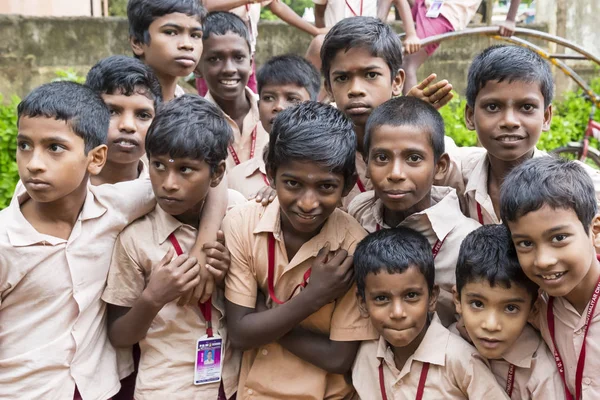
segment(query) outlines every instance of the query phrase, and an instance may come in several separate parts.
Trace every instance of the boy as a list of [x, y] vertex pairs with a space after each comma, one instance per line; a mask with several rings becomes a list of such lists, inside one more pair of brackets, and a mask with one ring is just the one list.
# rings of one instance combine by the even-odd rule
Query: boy
[[[303, 58], [296, 55], [284, 55], [271, 58], [262, 66], [257, 75], [259, 100], [258, 107], [261, 123], [266, 132], [270, 133], [274, 119], [281, 111], [287, 108], [309, 100], [315, 101], [320, 90], [321, 80], [319, 73], [310, 63]], [[229, 187], [242, 193], [248, 198], [255, 198], [259, 201], [272, 195], [271, 191], [266, 189], [269, 185], [266, 175], [263, 157], [255, 157], [228, 171], [228, 177]]]
[[485, 362], [473, 347], [444, 327], [434, 312], [439, 289], [434, 283], [435, 271], [432, 250], [426, 238], [410, 228], [392, 228], [369, 234], [357, 247], [354, 259], [358, 290], [357, 295], [361, 314], [369, 318], [381, 336], [378, 340], [366, 341], [362, 343], [353, 367], [353, 383], [361, 399], [507, 399]]
[[[371, 188], [371, 184], [366, 175], [366, 166], [362, 156], [365, 127], [366, 122], [371, 112], [382, 103], [401, 94], [404, 81], [404, 72], [401, 68], [402, 62], [402, 45], [397, 35], [390, 27], [379, 20], [371, 17], [355, 17], [345, 19], [337, 23], [326, 35], [321, 52], [322, 70], [326, 89], [335, 102], [338, 108], [353, 121], [357, 137], [356, 161], [358, 176], [357, 184], [343, 202], [346, 207], [355, 196]], [[438, 108], [447, 103], [452, 97], [450, 92], [452, 88], [447, 81], [441, 81], [429, 87], [436, 75], [432, 75], [412, 89], [409, 94], [429, 102]], [[452, 140], [448, 138], [447, 148], [455, 147]]]
[[113, 185], [90, 186], [88, 177], [99, 173], [106, 161], [106, 138], [110, 117], [109, 111], [98, 94], [86, 87], [70, 82], [57, 82], [40, 86], [32, 91], [18, 106], [17, 163], [25, 191], [18, 191], [9, 207], [0, 213], [0, 350], [0, 384], [3, 399], [61, 398], [109, 399], [120, 389], [114, 348], [109, 343], [106, 329], [105, 306], [100, 297], [106, 281], [112, 248], [117, 234], [130, 222], [150, 211], [154, 205], [149, 180], [139, 180]]
[[234, 132], [234, 142], [229, 148], [229, 156], [227, 160], [227, 168], [231, 169], [242, 162], [261, 155], [264, 147], [268, 141], [268, 135], [261, 125], [257, 103], [253, 93], [247, 86], [248, 78], [251, 70], [250, 43], [248, 31], [243, 21], [237, 15], [227, 12], [210, 12], [205, 20], [203, 42], [204, 48], [199, 67], [200, 71], [208, 86], [209, 92], [205, 98], [220, 107], [224, 112]]
[[[462, 180], [449, 177], [445, 183], [449, 186], [465, 186], [464, 199], [466, 206], [465, 215], [477, 220], [482, 224], [500, 224], [499, 209], [500, 187], [504, 178], [514, 167], [531, 158], [547, 156], [547, 154], [537, 149], [536, 144], [542, 132], [549, 131], [552, 115], [553, 79], [549, 64], [534, 52], [519, 46], [499, 46], [491, 46], [475, 57], [469, 69], [466, 96], [465, 121], [468, 128], [476, 131], [479, 141], [486, 151], [482, 152], [472, 152], [468, 149], [461, 149], [461, 155], [457, 154], [452, 155], [462, 172]], [[600, 189], [600, 173], [588, 167], [586, 169], [593, 178], [596, 187]]]
[[153, 69], [161, 84], [163, 101], [169, 101], [184, 93], [182, 88], [177, 85], [178, 78], [188, 76], [194, 71], [202, 53], [202, 22], [205, 16], [206, 12], [198, 0], [129, 0], [127, 8], [130, 42], [134, 55]]
[[107, 183], [112, 184], [147, 177], [148, 173], [147, 167], [142, 160], [145, 153], [144, 142], [147, 130], [154, 117], [156, 108], [162, 99], [160, 84], [151, 68], [135, 58], [123, 56], [111, 56], [100, 61], [89, 71], [86, 80], [86, 85], [100, 95], [109, 109], [111, 116], [107, 141], [108, 146], [107, 161], [101, 172], [97, 175], [91, 177], [92, 184], [97, 185]]
[[564, 399], [561, 382], [551, 353], [537, 331], [527, 324], [538, 295], [538, 286], [527, 278], [520, 266], [508, 229], [503, 225], [485, 225], [470, 233], [462, 243], [456, 270], [456, 289], [454, 293], [454, 301], [469, 338], [482, 356], [487, 358], [499, 384], [504, 388], [509, 397], [522, 400], [541, 399]]
[[267, 207], [252, 201], [231, 211], [224, 221], [223, 228], [232, 259], [231, 266], [225, 282], [226, 309], [231, 345], [244, 351], [237, 398], [317, 399], [332, 398], [351, 398], [354, 391], [342, 376], [351, 368], [360, 341], [376, 338], [368, 320], [360, 317], [352, 284], [352, 257], [348, 256], [365, 233], [358, 223], [337, 207], [341, 198], [354, 184], [354, 158], [355, 138], [351, 123], [333, 107], [314, 102], [307, 102], [283, 111], [275, 120], [265, 160], [269, 179], [277, 192], [277, 198]]
[[414, 97], [399, 97], [387, 101], [372, 112], [367, 123], [363, 151], [367, 166], [367, 174], [371, 179], [374, 190], [360, 194], [348, 205], [349, 212], [369, 232], [392, 227], [405, 226], [416, 230], [426, 237], [433, 248], [437, 282], [443, 290], [438, 305], [438, 313], [446, 326], [453, 322], [455, 313], [451, 294], [455, 279], [454, 273], [460, 244], [467, 234], [478, 227], [478, 223], [462, 214], [456, 191], [448, 187], [433, 186], [434, 181], [442, 179], [449, 165], [449, 158], [444, 149], [444, 121], [434, 107]]
[[[202, 317], [198, 315], [198, 305], [194, 304], [179, 307], [175, 300], [197, 283], [199, 266], [192, 264], [185, 254], [195, 242], [201, 209], [210, 187], [218, 185], [225, 172], [225, 160], [232, 133], [220, 110], [215, 106], [198, 96], [184, 95], [161, 107], [146, 136], [146, 145], [150, 166], [150, 178], [157, 204], [153, 211], [130, 225], [119, 235], [114, 250], [106, 288], [102, 297], [108, 304], [108, 327], [110, 341], [117, 347], [125, 347], [139, 342], [142, 350], [135, 392], [135, 399], [166, 398], [173, 394], [187, 398], [217, 398], [219, 390], [219, 382], [198, 386], [193, 385], [195, 354], [193, 350], [196, 340], [211, 327], [206, 322], [210, 315], [215, 332], [223, 338], [223, 348], [227, 347], [222, 293], [214, 292], [211, 302], [200, 306]], [[212, 264], [209, 269], [217, 282], [221, 284], [228, 268], [229, 255], [220, 238], [220, 242], [210, 243], [205, 247]], [[224, 373], [223, 379], [228, 397], [235, 393], [237, 379]], [[229, 206], [233, 201], [246, 202], [241, 195], [232, 191], [229, 197]], [[224, 362], [228, 362], [232, 355], [226, 348]]]
[[600, 334], [599, 310], [596, 306], [600, 289], [600, 267], [594, 246], [598, 241], [600, 230], [600, 219], [592, 180], [579, 163], [548, 157], [540, 157], [528, 161], [512, 170], [506, 178], [501, 190], [500, 205], [501, 216], [509, 228], [516, 249], [519, 262], [524, 272], [542, 291], [539, 314], [535, 319], [543, 337], [553, 353], [564, 388], [565, 397], [571, 399], [600, 399], [600, 384], [597, 377], [600, 357], [600, 349], [597, 338]]

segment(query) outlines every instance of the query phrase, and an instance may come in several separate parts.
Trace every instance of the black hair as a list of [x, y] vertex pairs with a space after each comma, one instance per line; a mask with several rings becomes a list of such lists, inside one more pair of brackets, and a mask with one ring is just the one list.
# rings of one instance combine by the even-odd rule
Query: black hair
[[352, 124], [342, 112], [331, 106], [316, 102], [310, 101], [286, 109], [279, 113], [274, 121], [270, 135], [270, 139], [265, 157], [266, 168], [274, 174], [279, 166], [291, 161], [312, 162], [327, 168], [334, 173], [339, 173], [343, 175], [345, 185], [354, 184], [352, 179], [356, 172], [355, 159], [356, 137]]
[[233, 139], [233, 132], [223, 113], [217, 106], [197, 95], [186, 94], [166, 103], [161, 104], [148, 130], [145, 141], [146, 152], [149, 158], [153, 156], [168, 155], [172, 158], [188, 158], [202, 160], [209, 164], [213, 172], [217, 165], [228, 157], [228, 147]]
[[397, 274], [404, 273], [409, 267], [416, 267], [425, 278], [430, 294], [433, 289], [435, 281], [435, 269], [431, 246], [423, 235], [412, 229], [404, 227], [385, 229], [369, 234], [357, 246], [353, 257], [356, 280], [359, 295], [365, 298], [365, 282], [368, 274], [377, 274], [383, 270], [391, 274]]
[[145, 44], [149, 44], [151, 39], [149, 33], [149, 28], [153, 21], [168, 14], [181, 13], [192, 17], [196, 17], [201, 24], [206, 16], [206, 11], [199, 0], [129, 0], [127, 6], [127, 14], [129, 25], [129, 36], [141, 43]]
[[367, 159], [369, 154], [371, 138], [375, 130], [383, 126], [391, 126], [395, 127], [408, 126], [419, 127], [428, 132], [429, 142], [432, 148], [434, 155], [434, 160], [436, 163], [445, 151], [445, 132], [444, 121], [440, 114], [433, 106], [426, 102], [415, 97], [409, 96], [392, 98], [376, 108], [371, 114], [368, 119], [366, 125], [364, 141], [363, 156]]
[[266, 85], [282, 85], [293, 84], [304, 88], [309, 94], [311, 100], [316, 101], [320, 90], [321, 82], [320, 74], [312, 64], [302, 57], [295, 55], [290, 54], [272, 57], [261, 67], [256, 76], [259, 96], [261, 94], [262, 88]]
[[538, 83], [544, 99], [544, 107], [546, 108], [551, 104], [554, 93], [554, 85], [553, 78], [549, 63], [535, 52], [521, 46], [503, 45], [494, 45], [484, 50], [474, 58], [468, 72], [466, 95], [467, 103], [470, 107], [474, 107], [476, 98], [480, 90], [490, 81], [506, 81], [510, 83], [517, 81], [532, 83]]
[[506, 177], [501, 187], [500, 200], [500, 215], [504, 222], [513, 222], [528, 213], [538, 210], [546, 205], [554, 209], [560, 209], [573, 210], [588, 234], [592, 221], [598, 210], [593, 181], [589, 175], [579, 163], [554, 157], [537, 157], [529, 160], [514, 168]]
[[76, 135], [83, 139], [85, 146], [85, 154], [96, 147], [106, 143], [110, 119], [110, 112], [100, 96], [88, 87], [72, 82], [62, 81], [42, 85], [32, 90], [17, 106], [18, 120], [23, 117], [34, 118], [41, 117], [64, 121]]
[[156, 109], [162, 100], [161, 86], [157, 78], [152, 69], [137, 58], [119, 55], [115, 55], [103, 59], [93, 66], [88, 73], [86, 79], [86, 85], [99, 94], [119, 94], [127, 96], [138, 93], [144, 95], [154, 101], [154, 108]]
[[245, 40], [248, 46], [249, 51], [251, 52], [250, 35], [247, 27], [243, 20], [238, 16], [230, 12], [222, 11], [209, 12], [204, 22], [203, 31], [203, 40], [209, 39], [211, 35], [223, 36], [228, 33], [232, 33], [239, 36]]
[[402, 44], [397, 34], [393, 31], [391, 27], [377, 18], [360, 16], [360, 17], [345, 18], [333, 26], [330, 31], [326, 34], [321, 50], [322, 70], [326, 85], [330, 86], [330, 77], [329, 77], [332, 61], [340, 51], [346, 52], [353, 48], [363, 47], [369, 50], [374, 57], [378, 57], [384, 59], [390, 70], [392, 83], [402, 65]]
[[456, 269], [456, 287], [459, 295], [466, 284], [474, 282], [487, 282], [493, 287], [499, 285], [505, 288], [511, 288], [513, 283], [527, 290], [531, 297], [532, 305], [537, 298], [538, 286], [527, 277], [520, 266], [515, 248], [507, 226], [494, 224], [482, 226], [468, 234], [461, 244]]

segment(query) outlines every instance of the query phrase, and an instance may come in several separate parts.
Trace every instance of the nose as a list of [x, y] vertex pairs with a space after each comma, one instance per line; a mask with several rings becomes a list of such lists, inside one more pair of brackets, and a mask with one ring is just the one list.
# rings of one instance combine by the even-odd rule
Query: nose
[[297, 202], [298, 207], [302, 213], [311, 214], [319, 205], [319, 201], [313, 190], [306, 189]]
[[356, 77], [356, 78], [352, 79], [350, 85], [348, 93], [349, 98], [358, 97], [364, 97], [366, 93], [363, 85], [360, 78]]
[[482, 329], [483, 329], [489, 332], [496, 332], [501, 330], [501, 326], [500, 321], [496, 312], [494, 311], [489, 311], [485, 316], [485, 317], [482, 322]]
[[514, 130], [519, 128], [521, 124], [520, 123], [517, 112], [511, 107], [506, 107], [503, 114], [503, 118], [501, 123], [501, 127], [510, 130]]
[[135, 133], [136, 129], [134, 118], [134, 116], [132, 112], [123, 112], [118, 122], [118, 128], [120, 132], [133, 133]]
[[544, 247], [539, 247], [536, 251], [535, 255], [534, 264], [535, 267], [541, 270], [545, 270], [550, 268], [554, 266], [557, 262], [557, 260], [552, 250]]
[[163, 179], [162, 187], [164, 191], [170, 193], [175, 192], [179, 190], [179, 185], [176, 173], [172, 172], [167, 172], [167, 174], [164, 180]]
[[395, 319], [400, 319], [406, 317], [405, 309], [404, 309], [402, 300], [400, 299], [394, 299], [392, 305], [390, 318]]
[[273, 106], [273, 113], [275, 113], [275, 114], [280, 112], [284, 109], [283, 105], [283, 101], [281, 100], [276, 100]]
[[180, 50], [187, 50], [192, 51], [194, 48], [192, 41], [189, 34], [181, 34], [180, 37], [181, 38], [178, 46]]
[[225, 63], [224, 63], [222, 72], [229, 75], [232, 75], [236, 73], [236, 69], [232, 59], [230, 58], [226, 58]]
[[402, 160], [400, 158], [396, 158], [393, 162], [392, 164], [392, 168], [389, 175], [388, 179], [391, 181], [396, 182], [401, 181], [406, 179], [405, 170]]
[[26, 166], [27, 170], [32, 173], [38, 173], [43, 172], [46, 170], [45, 165], [41, 156], [38, 151], [34, 150], [32, 153], [30, 158]]

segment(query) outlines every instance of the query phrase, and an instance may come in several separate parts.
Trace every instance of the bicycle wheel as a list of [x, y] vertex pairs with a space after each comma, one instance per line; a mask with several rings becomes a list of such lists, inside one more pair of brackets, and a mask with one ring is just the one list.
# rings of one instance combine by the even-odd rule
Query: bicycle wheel
[[[554, 149], [551, 153], [556, 155], [562, 158], [570, 160], [580, 160], [583, 148], [581, 144], [574, 145], [570, 145]], [[590, 147], [587, 154], [586, 159], [584, 163], [596, 169], [600, 169], [600, 155], [597, 150]]]

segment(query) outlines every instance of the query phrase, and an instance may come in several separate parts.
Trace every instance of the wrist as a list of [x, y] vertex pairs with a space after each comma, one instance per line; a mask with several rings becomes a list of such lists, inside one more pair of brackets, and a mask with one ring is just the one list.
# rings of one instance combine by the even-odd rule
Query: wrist
[[142, 294], [139, 299], [139, 300], [145, 307], [157, 312], [163, 307], [165, 303], [160, 300], [155, 298], [151, 291], [146, 288], [142, 293]]
[[329, 299], [325, 296], [314, 289], [314, 287], [309, 284], [300, 294], [304, 296], [306, 303], [306, 307], [310, 309], [311, 314], [316, 312], [327, 304], [329, 303]]

